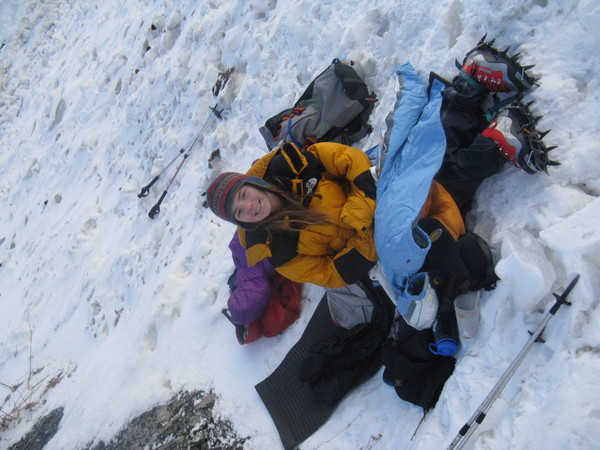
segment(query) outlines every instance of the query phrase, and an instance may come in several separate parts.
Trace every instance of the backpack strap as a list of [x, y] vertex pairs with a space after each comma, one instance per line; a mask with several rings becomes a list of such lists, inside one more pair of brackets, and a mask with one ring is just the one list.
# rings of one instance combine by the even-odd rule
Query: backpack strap
[[276, 154], [271, 160], [265, 174], [265, 179], [273, 182], [288, 191], [300, 197], [304, 197], [305, 206], [308, 206], [310, 196], [314, 191], [319, 181], [322, 177], [322, 172], [324, 168], [321, 163], [315, 155], [305, 150], [300, 150], [294, 143], [285, 143], [279, 149]]
[[290, 143], [286, 143], [281, 147], [280, 152], [288, 163], [291, 170], [293, 174], [297, 177], [301, 176], [300, 175], [309, 164], [306, 157], [306, 153], [299, 150], [298, 144], [295, 145]]

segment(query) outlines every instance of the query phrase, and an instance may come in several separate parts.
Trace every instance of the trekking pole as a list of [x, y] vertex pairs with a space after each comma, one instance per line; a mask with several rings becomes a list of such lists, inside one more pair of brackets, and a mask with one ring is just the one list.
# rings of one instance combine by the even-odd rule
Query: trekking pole
[[143, 187], [138, 195], [138, 198], [146, 197], [148, 194], [150, 189], [179, 157], [183, 155], [183, 159], [177, 168], [175, 173], [167, 185], [156, 204], [151, 209], [148, 215], [152, 220], [160, 211], [160, 206], [167, 194], [169, 189], [191, 152], [196, 146], [204, 135], [204, 134], [213, 123], [214, 120], [223, 118], [222, 114], [223, 110], [219, 110], [217, 104], [213, 107], [209, 107], [212, 113], [206, 120], [198, 133], [194, 137], [189, 145], [185, 148], [180, 149], [178, 154], [173, 158], [159, 174], [155, 176], [149, 184]]
[[182, 161], [177, 168], [175, 173], [171, 179], [167, 186], [161, 195], [158, 201], [151, 209], [148, 214], [151, 219], [154, 219], [155, 215], [160, 212], [160, 206], [162, 202], [167, 194], [170, 187], [185, 162], [189, 156], [189, 153], [185, 153]]
[[152, 187], [169, 168], [185, 151], [184, 148], [180, 148], [178, 156], [177, 154], [165, 167], [159, 174], [155, 176], [151, 182], [147, 185], [143, 187], [138, 195], [138, 198], [142, 198], [148, 196], [150, 188]]
[[531, 337], [494, 387], [468, 421], [464, 425], [448, 447], [448, 450], [458, 450], [464, 447], [476, 428], [485, 418], [487, 412], [497, 398], [527, 354], [530, 349], [542, 333], [552, 317], [558, 310], [562, 304], [571, 305], [566, 299], [578, 281], [580, 276], [576, 275], [561, 295], [553, 294], [556, 300], [555, 304], [551, 308], [538, 328], [531, 336]]
[[[157, 203], [150, 210], [148, 215], [152, 220], [160, 211], [160, 206], [162, 202], [166, 196], [170, 187], [174, 181], [194, 146], [198, 141], [202, 134], [204, 130], [201, 130], [195, 137], [192, 142], [188, 148], [187, 152], [183, 153], [183, 159], [177, 168], [173, 176], [167, 185], [167, 186], [161, 195]], [[165, 172], [168, 167], [175, 162], [175, 160], [181, 155], [177, 155], [168, 165], [161, 173], [161, 174]], [[149, 188], [155, 181], [159, 179], [160, 175], [159, 173], [154, 179], [147, 187]], [[179, 153], [182, 154], [183, 150], [182, 148]], [[143, 193], [140, 193], [139, 197]]]
[[[148, 196], [150, 189], [170, 167], [180, 156], [184, 155], [189, 153], [203, 134], [208, 128], [208, 126], [212, 123], [213, 117], [211, 114], [207, 119], [199, 132], [195, 135], [190, 144], [186, 147], [180, 149], [178, 154], [163, 168], [159, 174], [155, 176], [151, 182], [147, 185], [143, 187], [138, 195], [138, 198], [142, 198]], [[214, 111], [213, 112], [216, 116], [215, 110], [217, 106], [209, 108]], [[218, 118], [222, 118], [221, 117], [217, 115]]]

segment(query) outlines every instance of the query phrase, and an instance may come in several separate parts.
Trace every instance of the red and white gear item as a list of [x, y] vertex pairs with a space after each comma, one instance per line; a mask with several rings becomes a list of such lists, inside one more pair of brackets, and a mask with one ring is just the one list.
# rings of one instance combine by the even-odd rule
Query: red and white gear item
[[518, 62], [519, 56], [518, 54], [511, 56], [507, 54], [508, 48], [503, 51], [501, 51], [493, 47], [494, 40], [485, 43], [485, 35], [477, 46], [468, 52], [462, 63], [461, 69], [488, 92], [511, 92], [522, 93], [532, 88], [537, 81], [535, 77], [529, 75], [526, 71], [534, 66], [523, 66]]

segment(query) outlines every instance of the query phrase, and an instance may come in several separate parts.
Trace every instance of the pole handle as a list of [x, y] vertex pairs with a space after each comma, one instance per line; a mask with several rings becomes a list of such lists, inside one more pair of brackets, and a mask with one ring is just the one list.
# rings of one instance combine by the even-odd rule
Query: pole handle
[[165, 190], [161, 195], [161, 196], [158, 201], [151, 209], [148, 214], [151, 219], [155, 219], [154, 218], [160, 211], [160, 206], [162, 202], [167, 194], [167, 190]]
[[157, 182], [160, 177], [159, 175], [158, 175], [154, 177], [154, 178], [147, 186], [143, 187], [138, 195], [138, 198], [142, 198], [148, 196], [150, 188]]

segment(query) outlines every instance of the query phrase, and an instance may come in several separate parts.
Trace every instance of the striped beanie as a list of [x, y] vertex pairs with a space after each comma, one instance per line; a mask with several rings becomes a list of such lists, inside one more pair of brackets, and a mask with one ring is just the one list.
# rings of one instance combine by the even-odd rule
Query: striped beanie
[[215, 215], [222, 219], [238, 225], [240, 224], [232, 217], [231, 207], [234, 195], [244, 184], [249, 184], [261, 189], [267, 189], [271, 188], [270, 184], [261, 178], [233, 172], [225, 172], [218, 176], [211, 184], [207, 192], [207, 202], [209, 207]]

